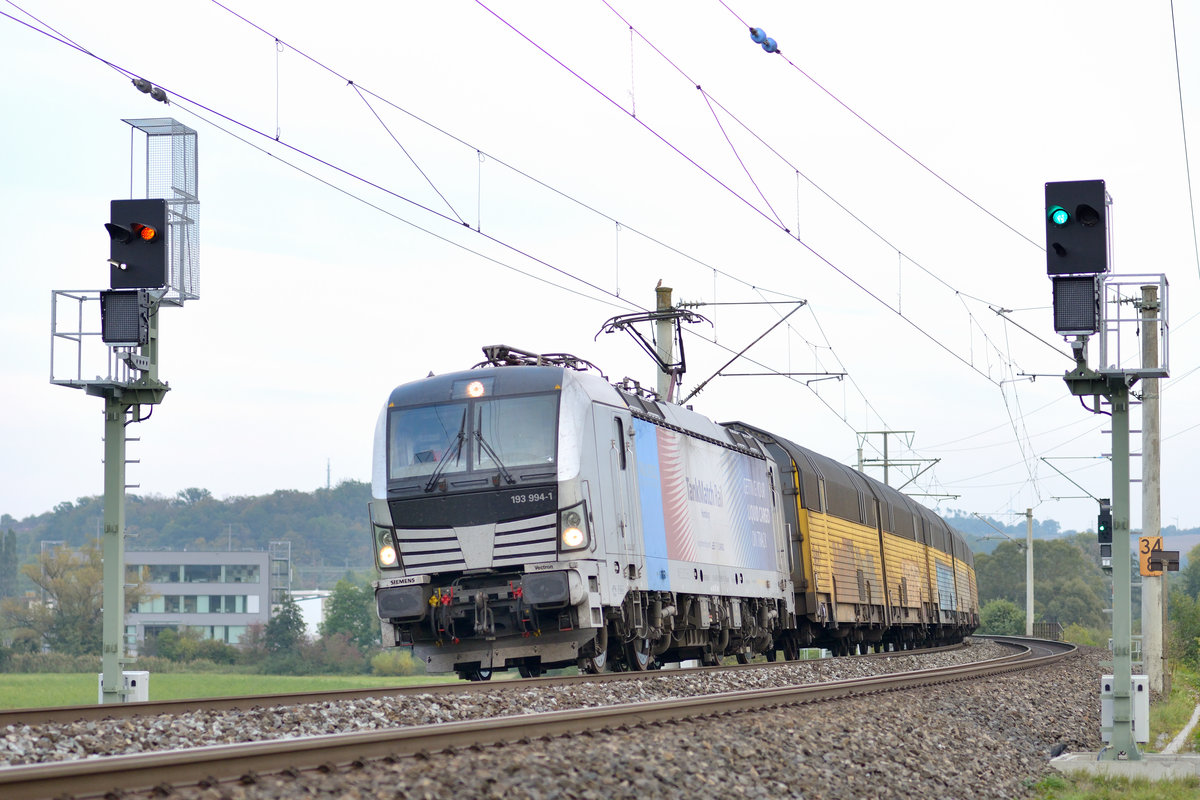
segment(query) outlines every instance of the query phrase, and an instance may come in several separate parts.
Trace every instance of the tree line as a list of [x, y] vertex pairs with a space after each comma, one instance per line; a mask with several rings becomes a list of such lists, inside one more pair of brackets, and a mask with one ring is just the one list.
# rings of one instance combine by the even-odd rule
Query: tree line
[[[126, 495], [126, 550], [266, 550], [271, 541], [290, 541], [297, 588], [317, 588], [317, 582], [330, 583], [346, 571], [364, 571], [373, 565], [367, 506], [370, 499], [369, 483], [347, 480], [334, 487], [307, 492], [280, 490], [266, 495], [217, 499], [205, 488], [184, 488], [173, 497]], [[13, 532], [11, 557], [7, 550], [0, 562], [0, 597], [33, 588], [18, 572], [15, 586], [6, 593], [4, 565], [33, 564], [46, 542], [78, 548], [100, 539], [103, 523], [103, 496], [96, 496], [61, 502], [50, 511], [18, 521], [6, 514], [0, 517], [0, 530]]]
[[[266, 548], [270, 541], [289, 540], [297, 574], [323, 569], [322, 586], [337, 578], [318, 637], [305, 638], [299, 612], [288, 598], [266, 626], [252, 627], [238, 649], [185, 632], [168, 633], [147, 644], [145, 653], [176, 661], [196, 659], [274, 671], [360, 671], [370, 669], [374, 657], [380, 670], [392, 669], [378, 656], [379, 631], [370, 583], [373, 572], [367, 514], [370, 489], [367, 483], [351, 481], [313, 492], [279, 491], [264, 496], [216, 499], [206, 489], [188, 488], [171, 498], [127, 496], [127, 549], [221, 550]], [[103, 498], [85, 497], [56, 505], [53, 510], [18, 521], [5, 514], [0, 520], [0, 641], [8, 653], [43, 651], [85, 655], [100, 653], [100, 569], [97, 541], [103, 518]], [[1039, 532], [1059, 538], [1034, 540], [1035, 619], [1057, 621], [1082, 643], [1103, 644], [1108, 635], [1111, 581], [1101, 570], [1095, 533], [1061, 534], [1057, 522], [1043, 521]], [[996, 544], [976, 533], [973, 544], [983, 632], [1021, 634], [1025, 628], [1025, 560], [1023, 536]], [[1189, 566], [1171, 582], [1171, 613], [1186, 657], [1200, 662], [1200, 546], [1189, 554]], [[954, 526], [991, 529], [980, 520], [957, 514], [946, 518]], [[137, 602], [145, 586], [136, 583], [127, 590], [127, 603]], [[312, 585], [294, 583], [295, 588], [318, 588], [314, 577]]]

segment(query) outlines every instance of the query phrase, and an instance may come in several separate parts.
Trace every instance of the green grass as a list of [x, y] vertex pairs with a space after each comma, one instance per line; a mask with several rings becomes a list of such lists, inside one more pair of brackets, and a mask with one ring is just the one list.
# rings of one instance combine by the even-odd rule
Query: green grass
[[1049, 776], [1033, 786], [1037, 800], [1194, 800], [1200, 796], [1200, 778], [1192, 777], [1187, 779], [1154, 781], [1113, 777], [1089, 776], [1074, 773]]
[[[339, 689], [385, 687], [452, 682], [456, 680], [454, 675], [398, 677], [352, 676], [285, 676], [215, 673], [151, 673], [149, 682], [150, 700], [158, 700], [316, 691]], [[98, 678], [96, 673], [48, 673], [26, 674], [0, 673], [0, 708], [26, 708], [93, 704], [97, 702]]]
[[[1033, 785], [1036, 800], [1147, 800], [1196, 800], [1200, 795], [1200, 777], [1176, 780], [1153, 781], [1115, 777], [1092, 776], [1075, 773], [1052, 775]], [[1152, 744], [1158, 742], [1160, 750], [1186, 725], [1196, 705], [1200, 676], [1177, 667], [1173, 674], [1171, 695], [1151, 705], [1151, 724]]]
[[[1199, 693], [1197, 687], [1198, 676], [1177, 667], [1172, 676], [1170, 696], [1152, 704], [1150, 711], [1150, 727], [1151, 735], [1150, 750], [1161, 750], [1188, 722], [1196, 706]], [[1195, 748], [1190, 746], [1194, 741], [1184, 744], [1182, 751], [1187, 752]]]

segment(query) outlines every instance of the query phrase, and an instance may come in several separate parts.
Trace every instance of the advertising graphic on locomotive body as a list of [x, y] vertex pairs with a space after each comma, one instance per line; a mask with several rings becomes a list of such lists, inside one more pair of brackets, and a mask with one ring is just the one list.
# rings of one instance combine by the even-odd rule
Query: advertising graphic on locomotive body
[[[795, 657], [801, 647], [820, 646], [844, 654], [859, 644], [905, 648], [957, 641], [977, 627], [978, 611], [972, 556], [961, 537], [930, 510], [877, 481], [781, 437], [742, 423], [719, 423], [631, 388], [616, 386], [569, 355], [528, 359], [509, 356], [467, 370], [408, 383], [393, 390], [376, 426], [370, 514], [379, 578], [375, 592], [384, 645], [410, 647], [428, 670], [486, 679], [493, 669], [517, 668], [524, 676], [575, 663], [583, 670], [644, 669], [689, 658], [712, 664], [724, 656]], [[509, 354], [501, 345], [484, 352]]]

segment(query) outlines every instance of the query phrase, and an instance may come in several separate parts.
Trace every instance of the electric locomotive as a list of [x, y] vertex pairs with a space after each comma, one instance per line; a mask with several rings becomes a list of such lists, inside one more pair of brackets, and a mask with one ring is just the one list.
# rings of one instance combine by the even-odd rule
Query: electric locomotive
[[[721, 656], [796, 655], [800, 647], [815, 643], [843, 652], [859, 641], [907, 646], [959, 638], [975, 624], [974, 585], [968, 550], [939, 518], [880, 484], [771, 434], [739, 423], [720, 425], [682, 406], [665, 403], [629, 382], [614, 387], [589, 363], [565, 354], [540, 355], [495, 345], [476, 368], [404, 384], [392, 392], [376, 426], [370, 511], [377, 563], [376, 602], [385, 646], [409, 646], [430, 670], [486, 680], [493, 670], [516, 668], [525, 676], [576, 663], [583, 671], [651, 668], [660, 663], [692, 659], [715, 664]], [[855, 514], [849, 514], [838, 487], [854, 492]]]

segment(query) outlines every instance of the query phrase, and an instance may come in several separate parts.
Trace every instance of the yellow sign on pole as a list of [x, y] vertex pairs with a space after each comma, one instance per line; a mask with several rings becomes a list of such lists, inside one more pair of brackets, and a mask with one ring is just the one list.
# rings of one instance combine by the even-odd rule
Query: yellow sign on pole
[[1139, 559], [1140, 575], [1146, 577], [1160, 576], [1164, 573], [1160, 570], [1150, 570], [1149, 565], [1150, 553], [1154, 550], [1162, 550], [1163, 545], [1162, 536], [1155, 536], [1153, 537], [1139, 537]]

